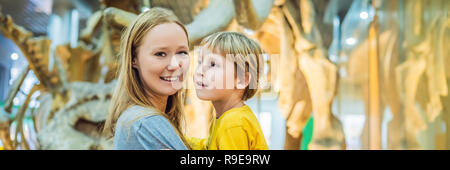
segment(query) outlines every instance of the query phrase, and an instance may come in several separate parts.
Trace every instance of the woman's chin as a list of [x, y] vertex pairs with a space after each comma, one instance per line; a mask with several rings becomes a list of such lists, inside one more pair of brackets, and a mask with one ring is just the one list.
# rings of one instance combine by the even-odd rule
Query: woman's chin
[[165, 87], [160, 88], [156, 91], [154, 92], [157, 92], [159, 95], [164, 96], [168, 96], [176, 94], [178, 91], [178, 90], [169, 86], [168, 88], [167, 86]]
[[172, 90], [167, 93], [169, 96], [172, 95], [176, 94], [178, 91], [177, 89], [174, 89]]

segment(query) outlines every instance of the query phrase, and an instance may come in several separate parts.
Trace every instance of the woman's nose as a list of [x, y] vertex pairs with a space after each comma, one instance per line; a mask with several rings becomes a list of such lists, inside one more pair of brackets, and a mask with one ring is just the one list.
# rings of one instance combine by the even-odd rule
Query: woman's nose
[[175, 55], [171, 57], [170, 62], [168, 68], [168, 70], [175, 70], [181, 68], [183, 65], [181, 59], [178, 59]]

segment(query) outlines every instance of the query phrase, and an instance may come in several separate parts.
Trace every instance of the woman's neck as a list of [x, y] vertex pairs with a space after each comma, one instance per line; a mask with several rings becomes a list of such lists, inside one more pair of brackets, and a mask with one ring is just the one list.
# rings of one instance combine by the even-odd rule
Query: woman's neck
[[155, 95], [151, 93], [149, 93], [149, 100], [152, 106], [161, 111], [164, 113], [166, 111], [166, 107], [168, 98], [168, 96], [161, 96]]
[[240, 107], [244, 106], [244, 102], [240, 97], [235, 95], [232, 95], [226, 99], [220, 100], [212, 101], [212, 103], [215, 109], [216, 113], [216, 118], [218, 118], [225, 112], [231, 109]]

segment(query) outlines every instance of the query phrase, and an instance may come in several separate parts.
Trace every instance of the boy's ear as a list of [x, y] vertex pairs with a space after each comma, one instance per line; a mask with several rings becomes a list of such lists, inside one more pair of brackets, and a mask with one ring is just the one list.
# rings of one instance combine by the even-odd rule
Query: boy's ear
[[251, 75], [249, 73], [245, 73], [245, 77], [244, 80], [240, 78], [237, 79], [237, 88], [240, 89], [244, 89], [248, 86], [249, 86], [250, 81], [251, 79]]

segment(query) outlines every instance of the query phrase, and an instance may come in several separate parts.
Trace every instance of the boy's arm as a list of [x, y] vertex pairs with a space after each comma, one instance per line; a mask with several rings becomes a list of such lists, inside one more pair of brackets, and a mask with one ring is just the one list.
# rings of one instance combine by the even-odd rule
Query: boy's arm
[[218, 141], [218, 149], [221, 150], [248, 150], [250, 149], [248, 135], [247, 133], [242, 126], [237, 126], [228, 128], [219, 136]]

